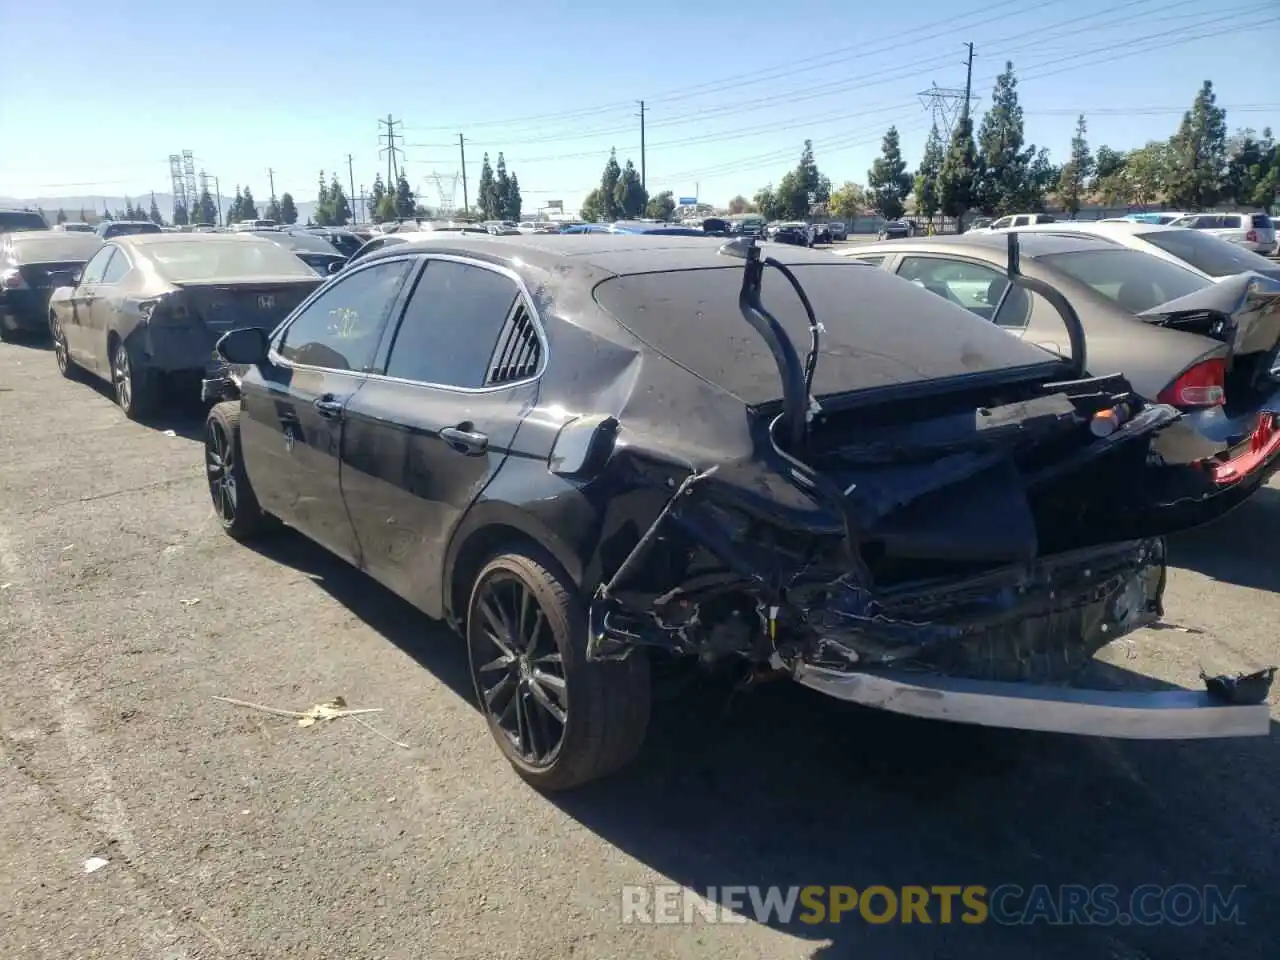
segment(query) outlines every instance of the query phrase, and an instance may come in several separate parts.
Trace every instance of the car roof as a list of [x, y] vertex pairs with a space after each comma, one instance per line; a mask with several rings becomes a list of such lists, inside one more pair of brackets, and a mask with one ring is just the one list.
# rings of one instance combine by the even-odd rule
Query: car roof
[[230, 243], [241, 244], [245, 242], [272, 243], [264, 238], [253, 237], [247, 242], [243, 234], [231, 233], [162, 233], [130, 234], [112, 238], [109, 242], [139, 247], [147, 247], [181, 242], [186, 243], [196, 242], [203, 243]]
[[918, 237], [912, 239], [885, 241], [853, 247], [837, 255], [854, 258], [863, 251], [883, 252], [944, 251], [987, 258], [994, 252], [1007, 249], [1009, 233], [1017, 234], [1021, 254], [1033, 257], [1098, 249], [1097, 245], [1100, 239], [1083, 235], [1020, 228], [1009, 232]]

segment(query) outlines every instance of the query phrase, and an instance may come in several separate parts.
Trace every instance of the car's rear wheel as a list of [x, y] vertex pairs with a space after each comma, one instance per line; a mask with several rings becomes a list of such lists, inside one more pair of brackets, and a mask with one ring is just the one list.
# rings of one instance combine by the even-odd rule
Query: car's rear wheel
[[113, 344], [110, 361], [113, 388], [118, 405], [130, 419], [141, 420], [152, 414], [158, 404], [160, 384], [154, 372], [142, 365], [124, 340], [117, 338]]
[[650, 678], [648, 657], [640, 649], [625, 660], [594, 662], [586, 660], [587, 618], [583, 604], [556, 563], [535, 549], [523, 547], [498, 553], [484, 565], [475, 579], [467, 612], [466, 633], [469, 661], [477, 698], [496, 742], [516, 771], [535, 788], [551, 791], [569, 789], [615, 772], [634, 758], [644, 741], [650, 713]]
[[57, 365], [62, 376], [68, 379], [78, 379], [80, 374], [80, 368], [70, 356], [65, 334], [60, 320], [55, 311], [50, 311], [49, 321], [50, 335]]
[[240, 447], [240, 414], [238, 402], [228, 401], [214, 405], [206, 417], [205, 440], [205, 460], [208, 486], [216, 514], [224, 531], [237, 540], [247, 540], [261, 533], [270, 526], [270, 519], [260, 507], [246, 473]]

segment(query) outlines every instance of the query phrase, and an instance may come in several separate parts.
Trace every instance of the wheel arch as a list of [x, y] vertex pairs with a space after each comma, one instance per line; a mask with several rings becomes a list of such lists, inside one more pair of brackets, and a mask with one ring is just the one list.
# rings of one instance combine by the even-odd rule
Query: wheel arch
[[517, 544], [531, 546], [551, 556], [565, 572], [575, 587], [581, 589], [584, 564], [569, 545], [539, 518], [516, 506], [499, 501], [484, 501], [474, 505], [451, 538], [444, 562], [441, 597], [443, 618], [457, 629], [464, 627], [465, 613], [474, 579], [486, 559], [497, 549], [505, 544]]

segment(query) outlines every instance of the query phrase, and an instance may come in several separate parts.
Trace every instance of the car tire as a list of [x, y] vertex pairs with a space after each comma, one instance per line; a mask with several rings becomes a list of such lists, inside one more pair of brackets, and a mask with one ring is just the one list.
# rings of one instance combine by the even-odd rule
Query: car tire
[[160, 390], [160, 383], [155, 373], [140, 362], [136, 354], [123, 339], [115, 338], [110, 353], [110, 365], [112, 384], [117, 403], [128, 418], [137, 421], [145, 419], [153, 413], [158, 405]]
[[55, 361], [60, 372], [63, 377], [70, 380], [77, 380], [81, 379], [82, 370], [70, 356], [64, 332], [60, 321], [54, 312], [50, 310], [49, 321], [49, 327], [51, 343], [55, 356]]
[[240, 413], [238, 401], [226, 401], [213, 405], [206, 418], [204, 442], [207, 481], [215, 512], [224, 531], [237, 541], [247, 541], [273, 527], [272, 518], [260, 507], [246, 472], [240, 446]]
[[550, 792], [567, 790], [614, 773], [635, 758], [645, 740], [651, 708], [650, 669], [647, 652], [639, 648], [623, 660], [587, 661], [586, 652], [588, 625], [585, 605], [557, 563], [536, 548], [521, 546], [494, 554], [481, 568], [472, 585], [465, 628], [469, 665], [477, 700], [495, 741], [518, 774], [534, 788]]

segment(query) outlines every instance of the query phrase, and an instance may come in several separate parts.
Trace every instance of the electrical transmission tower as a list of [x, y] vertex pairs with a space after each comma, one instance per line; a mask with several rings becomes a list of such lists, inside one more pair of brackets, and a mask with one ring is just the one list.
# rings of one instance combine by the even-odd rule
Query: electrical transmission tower
[[186, 196], [186, 188], [183, 175], [182, 158], [180, 154], [171, 154], [169, 158], [171, 177], [172, 203], [175, 212], [179, 207], [190, 210]]
[[943, 88], [938, 86], [935, 81], [929, 89], [918, 94], [923, 107], [931, 113], [933, 122], [937, 127], [944, 143], [949, 141], [954, 129], [955, 123], [963, 111], [966, 101], [966, 90], [962, 88]]
[[186, 187], [187, 209], [189, 216], [193, 213], [200, 198], [197, 188], [193, 151], [184, 150], [182, 155], [184, 179]]
[[460, 177], [458, 173], [451, 175], [444, 175], [434, 172], [425, 179], [430, 183], [434, 183], [440, 200], [440, 214], [446, 218], [456, 210], [455, 200]]
[[380, 141], [385, 141], [385, 145], [380, 147], [379, 154], [387, 156], [387, 189], [394, 191], [401, 169], [398, 159], [404, 152], [397, 144], [403, 140], [403, 135], [396, 132], [396, 128], [402, 125], [402, 121], [395, 121], [390, 114], [385, 120], [378, 119], [379, 126], [387, 128], [379, 136]]

